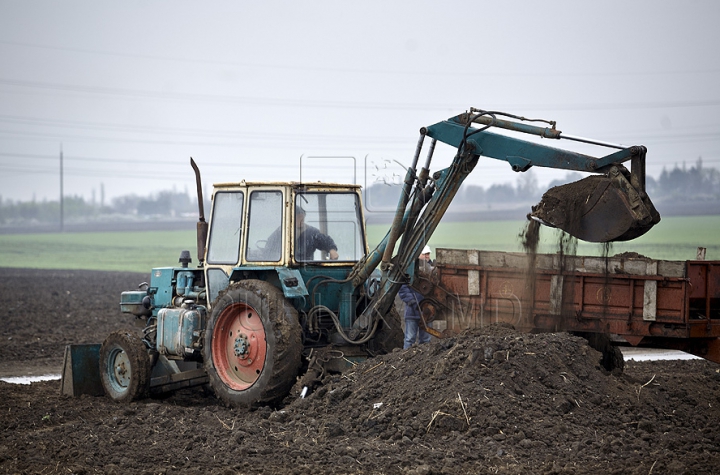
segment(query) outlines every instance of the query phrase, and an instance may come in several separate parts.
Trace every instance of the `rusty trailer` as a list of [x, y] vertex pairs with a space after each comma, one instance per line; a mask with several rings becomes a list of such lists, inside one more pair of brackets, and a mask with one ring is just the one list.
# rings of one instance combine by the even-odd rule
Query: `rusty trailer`
[[616, 342], [626, 342], [630, 345], [681, 350], [720, 363], [720, 261], [667, 261], [620, 255], [609, 258], [515, 253], [471, 250], [437, 249], [436, 266], [431, 275], [416, 284], [426, 296], [422, 306], [429, 325], [444, 335], [456, 334], [466, 329], [481, 327], [492, 323], [507, 322], [521, 330], [531, 332], [555, 332], [560, 331], [609, 334]]

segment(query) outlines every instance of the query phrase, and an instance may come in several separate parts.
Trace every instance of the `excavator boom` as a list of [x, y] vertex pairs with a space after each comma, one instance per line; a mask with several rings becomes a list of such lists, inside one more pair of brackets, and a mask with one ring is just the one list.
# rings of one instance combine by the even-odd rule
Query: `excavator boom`
[[[605, 242], [629, 240], [642, 235], [659, 222], [660, 217], [645, 191], [645, 146], [628, 147], [565, 135], [550, 121], [534, 120], [499, 112], [490, 112], [472, 108], [470, 111], [421, 129], [420, 136], [412, 163], [407, 171], [392, 227], [378, 247], [356, 265], [349, 277], [355, 286], [361, 285], [379, 264], [381, 272], [380, 291], [355, 323], [359, 327], [367, 327], [377, 315], [386, 315], [401, 285], [413, 279], [416, 261], [422, 248], [429, 240], [466, 177], [471, 173], [481, 156], [507, 161], [515, 172], [523, 172], [535, 166], [594, 173], [583, 180], [549, 190], [528, 216], [550, 226], [559, 228], [580, 239], [592, 242]], [[501, 128], [549, 139], [567, 139], [616, 149], [608, 155], [595, 157], [519, 139], [503, 134], [496, 134], [486, 130], [493, 127]], [[437, 140], [452, 146], [458, 150], [449, 167], [435, 172], [430, 180], [430, 164]], [[418, 168], [418, 162], [426, 136], [432, 139], [424, 166]], [[629, 172], [622, 164], [630, 160], [633, 168]], [[550, 127], [541, 127], [527, 122], [544, 122]], [[500, 115], [514, 120], [498, 119]]]
[[[507, 161], [514, 171], [523, 172], [534, 166], [586, 172], [595, 174], [576, 182], [552, 188], [544, 194], [539, 204], [535, 206], [529, 216], [548, 226], [559, 228], [580, 239], [591, 242], [627, 241], [642, 235], [659, 222], [660, 218], [645, 190], [645, 158], [647, 150], [642, 146], [629, 147], [564, 134], [555, 128], [555, 122], [544, 121], [552, 127], [542, 127], [496, 118], [508, 114], [471, 109], [470, 113], [465, 113], [427, 128], [427, 135], [459, 148], [470, 149], [475, 154]], [[567, 139], [617, 149], [617, 151], [602, 157], [594, 157], [485, 131], [492, 126], [534, 135], [549, 139]], [[629, 160], [633, 163], [630, 172], [621, 164]], [[523, 121], [528, 119], [515, 116], [510, 116]], [[482, 128], [473, 128], [474, 124], [481, 124]]]

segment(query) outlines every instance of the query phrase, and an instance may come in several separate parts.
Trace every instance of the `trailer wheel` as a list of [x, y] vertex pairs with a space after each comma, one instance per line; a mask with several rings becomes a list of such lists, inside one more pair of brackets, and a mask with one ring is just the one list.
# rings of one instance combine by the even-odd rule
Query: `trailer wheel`
[[149, 389], [151, 370], [150, 358], [146, 346], [139, 336], [127, 331], [117, 331], [110, 334], [101, 345], [99, 362], [101, 381], [105, 393], [114, 401], [125, 403], [145, 397]]
[[577, 332], [576, 335], [585, 338], [588, 342], [589, 346], [602, 353], [602, 357], [600, 363], [607, 371], [611, 372], [615, 370], [622, 372], [624, 369], [624, 358], [622, 352], [617, 346], [613, 345], [609, 336], [602, 333], [591, 333]]
[[266, 282], [257, 280], [246, 280], [229, 286], [214, 302], [205, 335], [203, 354], [204, 364], [212, 389], [219, 398], [231, 406], [244, 407], [277, 403], [287, 395], [294, 384], [300, 368], [302, 353], [301, 330], [297, 312], [278, 288]]
[[394, 349], [403, 347], [404, 341], [403, 320], [400, 315], [395, 306], [393, 305], [380, 323], [376, 332], [375, 337], [372, 342], [371, 350], [378, 353], [389, 353]]

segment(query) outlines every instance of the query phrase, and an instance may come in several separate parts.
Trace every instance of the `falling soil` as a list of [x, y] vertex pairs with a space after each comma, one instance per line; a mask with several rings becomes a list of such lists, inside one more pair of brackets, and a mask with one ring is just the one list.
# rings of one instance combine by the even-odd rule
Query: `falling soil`
[[[519, 236], [521, 244], [528, 257], [528, 264], [525, 281], [526, 289], [525, 295], [534, 296], [536, 284], [536, 263], [538, 244], [539, 246], [541, 224], [537, 221], [532, 219], [528, 216], [528, 220], [523, 230]], [[534, 313], [534, 308], [535, 298], [529, 298], [530, 305], [527, 310], [531, 317]]]
[[[563, 276], [562, 285], [562, 295], [561, 318], [572, 318], [575, 312], [574, 305], [574, 299], [575, 285], [567, 275], [566, 277], [568, 258], [576, 255], [577, 249], [577, 239], [563, 230], [558, 230], [558, 238], [556, 248], [556, 252], [558, 256], [558, 265], [557, 270], [559, 275]], [[526, 285], [529, 290], [528, 295], [535, 296], [535, 283], [537, 252], [540, 238], [541, 224], [533, 219], [529, 219], [519, 237], [523, 249], [528, 256], [528, 268], [526, 272]], [[579, 213], [573, 211], [565, 219], [577, 221], [581, 218]], [[530, 298], [531, 305], [528, 310], [531, 318], [533, 313], [534, 298]]]
[[[162, 399], [149, 399], [119, 405], [104, 397], [61, 397], [58, 380], [19, 385], [0, 382], [0, 473], [208, 473], [324, 474], [351, 473], [424, 474], [528, 473], [533, 474], [585, 473], [678, 474], [716, 473], [720, 462], [720, 434], [716, 428], [720, 412], [720, 366], [703, 360], [627, 363], [624, 373], [604, 371], [599, 365], [600, 355], [582, 339], [565, 333], [523, 334], [504, 326], [493, 326], [371, 359], [341, 374], [325, 377], [322, 385], [304, 399], [290, 396], [279, 409], [262, 408], [249, 412], [227, 408], [205, 388], [188, 389]], [[0, 368], [7, 376], [15, 367], [29, 368], [39, 361], [43, 369], [58, 369], [65, 343], [99, 342], [111, 331], [129, 326], [131, 318], [118, 312], [119, 291], [133, 288], [148, 276], [136, 274], [3, 269], [0, 275], [0, 299], [3, 321]]]
[[529, 218], [525, 227], [519, 236], [522, 246], [526, 253], [532, 255], [536, 255], [539, 242], [540, 229], [541, 225], [538, 221]]
[[[578, 239], [565, 231], [559, 230], [556, 249], [557, 259], [557, 271], [561, 288], [560, 316], [561, 323], [567, 319], [575, 318], [577, 310], [575, 294], [578, 277], [570, 266], [571, 258], [577, 254]], [[525, 280], [528, 291], [526, 295], [534, 296], [529, 301], [527, 318], [531, 320], [535, 318], [534, 313], [537, 251], [540, 237], [540, 224], [529, 217], [528, 223], [519, 237], [524, 250], [528, 256], [528, 268], [525, 274]], [[620, 350], [612, 344], [610, 336], [602, 333], [577, 333], [577, 335], [586, 338], [591, 346], [602, 353], [601, 365], [610, 372], [615, 369], [622, 370], [624, 366], [623, 356]], [[601, 258], [605, 260], [604, 270], [605, 286], [609, 285], [610, 280], [609, 265], [609, 254], [612, 248], [612, 242], [601, 243]], [[581, 219], [581, 214], [575, 208], [568, 211], [566, 218], [571, 228]], [[603, 310], [603, 317], [607, 310], [606, 306]]]

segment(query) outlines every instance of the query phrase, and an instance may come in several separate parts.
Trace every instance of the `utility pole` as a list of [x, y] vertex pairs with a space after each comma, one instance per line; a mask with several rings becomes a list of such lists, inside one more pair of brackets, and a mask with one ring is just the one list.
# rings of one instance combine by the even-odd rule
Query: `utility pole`
[[63, 153], [62, 144], [61, 142], [60, 151], [60, 231], [63, 232], [64, 230], [64, 191], [63, 186], [64, 188], [63, 180]]

